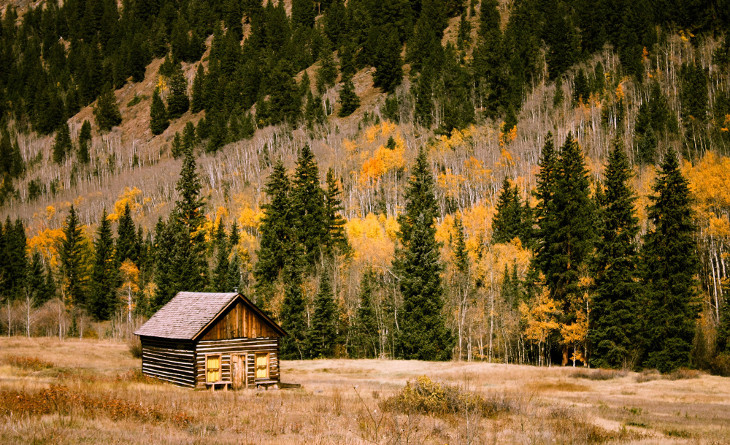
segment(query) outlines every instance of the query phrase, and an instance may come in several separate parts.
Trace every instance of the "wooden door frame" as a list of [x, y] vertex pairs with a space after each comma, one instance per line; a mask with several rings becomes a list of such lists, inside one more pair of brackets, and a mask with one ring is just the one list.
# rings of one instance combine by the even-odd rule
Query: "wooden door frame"
[[[248, 388], [247, 369], [247, 365], [248, 353], [231, 353], [231, 382], [234, 389]], [[242, 381], [240, 386], [236, 387], [236, 382], [233, 369], [234, 363], [238, 373], [242, 373]]]

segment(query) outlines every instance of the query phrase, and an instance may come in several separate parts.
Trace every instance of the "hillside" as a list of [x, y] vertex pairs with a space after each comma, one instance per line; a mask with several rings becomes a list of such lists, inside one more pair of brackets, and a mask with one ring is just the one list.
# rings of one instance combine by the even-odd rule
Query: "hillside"
[[[40, 253], [40, 268], [58, 287], [41, 301], [59, 300], [68, 311], [68, 326], [113, 319], [112, 313], [94, 311], [67, 296], [68, 275], [60, 254], [72, 204], [85, 239], [84, 300], [96, 291], [91, 277], [104, 208], [116, 238], [128, 203], [134, 230], [140, 227], [135, 256], [134, 304], [110, 302], [115, 317], [130, 311], [141, 318], [166, 301], [177, 284], [165, 290], [161, 263], [175, 254], [162, 248], [164, 227], [180, 209], [178, 183], [188, 149], [194, 156], [203, 201], [189, 235], [199, 236], [204, 280], [186, 286], [212, 287], [233, 284], [278, 316], [284, 311], [288, 271], [279, 263], [264, 284], [260, 253], [267, 250], [264, 224], [274, 194], [266, 186], [279, 160], [295, 187], [305, 145], [313, 152], [319, 188], [333, 186], [341, 193], [333, 208], [350, 249], [310, 263], [301, 275], [303, 330], [311, 329], [322, 273], [330, 267], [339, 315], [337, 355], [351, 355], [366, 276], [373, 278], [373, 309], [379, 332], [377, 354], [398, 356], [396, 343], [403, 293], [394, 260], [408, 200], [408, 182], [420, 148], [427, 153], [436, 206], [434, 233], [442, 265], [444, 319], [455, 339], [454, 356], [528, 362], [554, 361], [588, 361], [588, 308], [584, 317], [576, 303], [600, 294], [599, 241], [580, 259], [580, 281], [568, 261], [566, 279], [582, 289], [562, 295], [546, 264], [539, 270], [540, 243], [547, 243], [540, 218], [542, 160], [550, 132], [557, 149], [575, 137], [586, 172], [585, 200], [601, 209], [609, 154], [617, 142], [627, 156], [637, 225], [631, 250], [639, 250], [657, 229], [651, 209], [668, 152], [679, 153], [679, 169], [692, 191], [692, 273], [682, 301], [693, 307], [683, 364], [698, 367], [724, 369], [726, 362], [710, 364], [726, 345], [727, 258], [730, 247], [730, 95], [728, 18], [720, 4], [713, 8], [637, 3], [538, 1], [401, 1], [386, 5], [371, 0], [265, 3], [254, 1], [163, 1], [158, 4], [99, 2], [96, 8], [76, 1], [19, 4], [3, 13], [1, 65], [10, 67], [0, 78], [4, 165], [0, 217], [22, 221], [29, 268], [33, 252]], [[510, 232], [501, 242], [493, 221], [509, 204], [504, 185], [514, 187], [518, 223], [536, 233]], [[565, 304], [551, 329], [535, 318], [543, 289]], [[94, 111], [110, 91], [121, 119], [106, 129]], [[20, 279], [5, 278], [8, 321], [21, 300]], [[459, 276], [455, 242], [461, 235], [469, 265], [468, 274]], [[91, 123], [87, 162], [82, 159], [82, 126]], [[163, 109], [161, 121], [152, 120], [154, 98], [159, 93]], [[176, 82], [183, 85], [184, 106], [175, 114]], [[218, 245], [236, 223], [234, 246]], [[15, 331], [22, 325], [19, 309], [5, 327]], [[598, 215], [580, 223], [602, 231]], [[236, 279], [216, 281], [225, 265]], [[345, 97], [350, 81], [359, 104]], [[624, 354], [622, 366], [642, 366]], [[103, 298], [120, 300], [111, 290]], [[555, 270], [557, 284], [565, 277]]]

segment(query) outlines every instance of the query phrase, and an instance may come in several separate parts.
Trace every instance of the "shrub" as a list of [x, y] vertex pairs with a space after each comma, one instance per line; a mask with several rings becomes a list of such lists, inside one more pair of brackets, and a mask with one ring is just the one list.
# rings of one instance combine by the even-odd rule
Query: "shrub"
[[721, 376], [730, 377], [730, 354], [718, 354], [715, 358], [711, 360], [710, 367], [712, 373]]
[[573, 373], [571, 376], [574, 378], [580, 378], [592, 380], [609, 380], [617, 378], [625, 377], [628, 373], [626, 371], [622, 371], [606, 369], [584, 369]]
[[438, 416], [476, 412], [485, 417], [491, 417], [503, 412], [510, 412], [513, 408], [512, 404], [504, 398], [497, 397], [491, 400], [486, 399], [480, 395], [457, 387], [435, 382], [425, 376], [421, 376], [414, 381], [409, 381], [399, 393], [385, 400], [381, 404], [382, 410], [407, 413], [419, 413]]
[[8, 364], [15, 367], [30, 371], [39, 371], [52, 368], [55, 366], [51, 363], [34, 357], [15, 356], [10, 356], [5, 359]]
[[142, 358], [142, 346], [139, 337], [133, 335], [133, 338], [128, 341], [128, 348], [131, 355], [135, 358]]

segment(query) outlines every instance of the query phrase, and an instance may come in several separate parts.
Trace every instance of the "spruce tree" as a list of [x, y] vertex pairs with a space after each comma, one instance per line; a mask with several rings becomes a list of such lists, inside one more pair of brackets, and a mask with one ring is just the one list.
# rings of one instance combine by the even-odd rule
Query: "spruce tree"
[[230, 266], [229, 255], [230, 251], [227, 240], [225, 239], [218, 243], [215, 267], [213, 271], [211, 286], [213, 292], [232, 292], [234, 289], [229, 287], [229, 270]]
[[349, 77], [344, 80], [343, 85], [340, 91], [339, 100], [341, 107], [338, 113], [338, 117], [346, 117], [352, 114], [360, 105], [360, 100], [355, 91], [354, 85]]
[[178, 272], [182, 280], [180, 290], [195, 291], [200, 291], [205, 288], [207, 281], [206, 235], [204, 228], [206, 222], [204, 212], [205, 201], [201, 196], [201, 182], [196, 170], [196, 162], [192, 149], [186, 150], [180, 175], [176, 188], [179, 196], [174, 209], [172, 217], [176, 219], [181, 229], [181, 235], [176, 246], [176, 253], [181, 261], [182, 267]]
[[114, 126], [118, 126], [122, 121], [122, 117], [120, 113], [112, 87], [108, 83], [103, 89], [96, 106], [94, 108], [94, 114], [99, 130], [103, 132], [111, 130]]
[[320, 186], [318, 165], [309, 146], [305, 145], [300, 152], [293, 180], [292, 201], [293, 230], [304, 249], [304, 263], [310, 272], [319, 261], [323, 252], [328, 243], [328, 226], [329, 222], [326, 213], [324, 192]]
[[125, 203], [125, 206], [120, 216], [117, 231], [116, 257], [119, 264], [128, 259], [138, 265], [138, 242], [136, 234], [136, 230], [134, 222], [131, 216], [131, 210], [128, 203]]
[[205, 70], [201, 62], [198, 67], [193, 81], [191, 95], [191, 101], [190, 105], [192, 113], [197, 113], [206, 108], [205, 85], [206, 79]]
[[357, 309], [353, 329], [352, 349], [350, 356], [356, 358], [374, 358], [378, 356], [379, 339], [378, 328], [375, 310], [373, 304], [373, 284], [375, 280], [375, 275], [372, 269], [370, 268], [363, 273], [361, 280], [359, 293], [360, 297], [359, 305]]
[[167, 114], [170, 119], [177, 119], [189, 110], [189, 100], [187, 92], [187, 82], [179, 62], [175, 67], [170, 77], [170, 91], [167, 100]]
[[292, 242], [285, 250], [286, 263], [282, 274], [285, 287], [285, 292], [280, 315], [281, 326], [288, 334], [281, 340], [281, 358], [286, 359], [305, 359], [306, 347], [307, 324], [305, 317], [305, 303], [303, 295], [303, 269], [302, 256], [303, 252], [297, 242]]
[[277, 161], [266, 184], [265, 192], [268, 198], [268, 203], [262, 205], [264, 214], [259, 229], [261, 239], [257, 253], [258, 260], [253, 272], [256, 283], [257, 304], [265, 310], [272, 310], [268, 306], [273, 284], [286, 265], [287, 255], [287, 247], [294, 242], [291, 224], [291, 198], [290, 193], [291, 185], [282, 161]]
[[451, 356], [453, 341], [452, 335], [445, 325], [445, 317], [443, 313], [443, 290], [440, 274], [442, 267], [439, 261], [439, 244], [435, 238], [435, 219], [439, 213], [434, 192], [435, 186], [424, 148], [419, 151], [405, 194], [406, 203], [405, 212], [399, 216], [398, 221], [400, 225], [398, 236], [399, 243], [394, 261], [394, 268], [399, 280], [399, 287], [403, 297], [402, 316], [399, 322], [400, 328], [397, 337], [397, 356], [407, 359], [436, 360], [448, 360]]
[[77, 158], [80, 163], [84, 164], [88, 164], [90, 161], [90, 154], [89, 149], [92, 138], [91, 129], [91, 125], [88, 120], [84, 120], [79, 134], [78, 143], [78, 151]]
[[25, 231], [22, 221], [18, 218], [13, 225], [8, 215], [4, 230], [2, 243], [0, 243], [0, 253], [3, 259], [0, 269], [0, 284], [10, 299], [16, 299], [22, 297], [23, 289], [25, 285], [27, 268], [27, 255], [26, 253], [27, 243]]
[[112, 235], [111, 225], [104, 208], [94, 244], [95, 251], [87, 309], [98, 320], [110, 320], [118, 306], [118, 300], [116, 295], [117, 289], [120, 284], [117, 261], [114, 251], [114, 241]]
[[325, 240], [326, 246], [325, 253], [331, 256], [334, 252], [347, 253], [351, 250], [346, 236], [344, 227], [346, 222], [341, 213], [343, 209], [340, 196], [341, 193], [332, 168], [327, 170], [326, 180], [325, 201], [326, 235]]
[[517, 185], [513, 188], [510, 183], [509, 178], [505, 177], [496, 208], [496, 212], [492, 222], [492, 243], [508, 243], [518, 236], [522, 233], [522, 208], [518, 194], [519, 192]]
[[54, 141], [53, 148], [53, 161], [58, 164], [62, 164], [67, 155], [72, 149], [72, 141], [71, 141], [69, 128], [67, 124], [62, 124], [59, 128]]
[[59, 253], [60, 263], [60, 271], [63, 281], [62, 285], [66, 303], [74, 307], [85, 307], [87, 300], [88, 266], [83, 245], [85, 241], [82, 227], [78, 219], [74, 206], [72, 204], [63, 229], [64, 236]]
[[640, 311], [641, 286], [639, 282], [637, 238], [639, 227], [635, 209], [636, 194], [630, 185], [632, 173], [628, 158], [618, 138], [609, 156], [605, 174], [605, 197], [601, 198], [600, 220], [594, 269], [596, 291], [593, 300], [590, 317], [589, 341], [592, 346], [590, 357], [591, 364], [596, 367], [621, 368], [630, 368], [637, 364], [641, 345], [641, 319], [637, 315]]
[[307, 337], [307, 345], [308, 353], [310, 358], [330, 358], [334, 356], [337, 339], [337, 327], [339, 319], [336, 301], [335, 303], [332, 287], [330, 281], [330, 272], [327, 267], [324, 267], [320, 277], [319, 291], [314, 303], [314, 312], [312, 318], [311, 325]]
[[401, 44], [398, 35], [397, 29], [391, 25], [384, 32], [384, 41], [377, 50], [374, 56], [374, 64], [376, 71], [373, 76], [374, 86], [380, 88], [386, 93], [392, 93], [401, 82], [403, 76], [402, 69], [402, 61], [400, 56], [401, 50]]
[[157, 89], [154, 90], [150, 110], [150, 129], [153, 135], [157, 135], [162, 134], [169, 125], [169, 121], [166, 109]]
[[331, 51], [329, 48], [324, 48], [320, 67], [316, 73], [316, 86], [318, 94], [323, 95], [327, 90], [327, 89], [335, 85], [338, 73], [336, 64]]
[[699, 264], [694, 237], [696, 231], [691, 204], [691, 198], [688, 182], [681, 173], [677, 155], [671, 150], [662, 163], [653, 187], [654, 194], [648, 212], [650, 228], [644, 237], [642, 256], [647, 299], [645, 306], [645, 317], [646, 357], [642, 365], [667, 372], [689, 364], [698, 310], [696, 299], [698, 283], [695, 276], [699, 270]]

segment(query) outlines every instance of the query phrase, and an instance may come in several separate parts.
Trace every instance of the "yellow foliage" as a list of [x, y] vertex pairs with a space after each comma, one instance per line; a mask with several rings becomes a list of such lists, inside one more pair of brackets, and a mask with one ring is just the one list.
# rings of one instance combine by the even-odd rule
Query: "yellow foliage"
[[357, 151], [357, 143], [348, 139], [344, 139], [342, 143], [347, 152], [351, 154]]
[[117, 200], [114, 205], [114, 212], [108, 215], [109, 220], [114, 221], [118, 220], [123, 213], [126, 205], [129, 205], [130, 210], [133, 214], [139, 211], [141, 205], [139, 202], [143, 192], [138, 187], [125, 187], [119, 195]]
[[463, 175], [457, 174], [452, 173], [451, 169], [446, 169], [445, 173], [440, 173], [437, 177], [437, 183], [440, 188], [445, 192], [447, 196], [454, 198], [458, 196], [461, 186], [465, 183], [466, 179]]
[[38, 251], [43, 257], [45, 263], [55, 268], [58, 264], [58, 253], [57, 248], [60, 242], [65, 239], [65, 236], [62, 229], [51, 229], [47, 228], [27, 240], [27, 248], [29, 252]]
[[263, 212], [260, 210], [254, 210], [249, 207], [245, 207], [241, 212], [238, 219], [238, 222], [241, 228], [258, 228], [263, 217]]
[[345, 229], [348, 239], [353, 249], [355, 260], [378, 267], [388, 267], [393, 258], [394, 250], [394, 238], [397, 231], [395, 219], [369, 213], [365, 218], [353, 218], [346, 222]]
[[405, 141], [400, 135], [394, 138], [395, 144], [395, 148], [391, 149], [381, 145], [374, 151], [373, 156], [363, 162], [359, 180], [362, 185], [367, 185], [377, 180], [388, 171], [405, 167]]
[[160, 75], [157, 80], [156, 87], [155, 87], [159, 93], [160, 93], [164, 92], [167, 88], [167, 82], [165, 77], [161, 75]]
[[48, 205], [45, 210], [46, 214], [46, 219], [49, 220], [55, 215], [56, 211], [55, 207], [51, 205]]
[[549, 297], [549, 292], [545, 288], [535, 299], [529, 307], [524, 301], [520, 303], [519, 309], [526, 326], [524, 333], [526, 339], [536, 343], [541, 344], [545, 342], [550, 334], [559, 328], [559, 324], [557, 318], [561, 313], [555, 301]]

